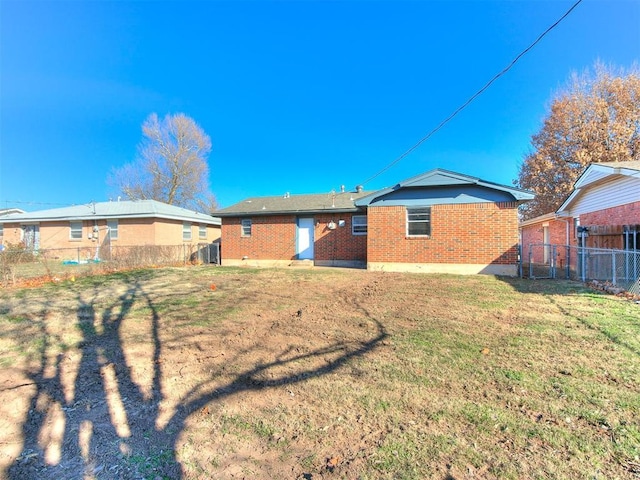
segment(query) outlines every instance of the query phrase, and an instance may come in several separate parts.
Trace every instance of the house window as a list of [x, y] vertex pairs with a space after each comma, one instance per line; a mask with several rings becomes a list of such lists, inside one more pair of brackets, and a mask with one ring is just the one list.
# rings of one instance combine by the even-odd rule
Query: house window
[[367, 215], [357, 215], [352, 217], [352, 235], [367, 235]]
[[118, 220], [108, 220], [107, 223], [108, 231], [110, 240], [117, 240], [118, 238]]
[[252, 232], [252, 220], [250, 219], [242, 219], [241, 223], [242, 231], [242, 236], [245, 237], [250, 237]]
[[429, 236], [431, 233], [431, 221], [430, 217], [431, 209], [430, 207], [421, 207], [417, 208], [407, 208], [407, 236]]
[[207, 238], [207, 226], [205, 225], [199, 225], [199, 239], [204, 240], [208, 239]]
[[70, 240], [81, 240], [82, 238], [82, 222], [80, 221], [78, 222], [70, 222]]
[[192, 239], [191, 228], [191, 223], [187, 222], [183, 222], [183, 233], [182, 238], [183, 236], [183, 241], [189, 241]]
[[3, 237], [3, 224], [0, 224], [0, 237]]

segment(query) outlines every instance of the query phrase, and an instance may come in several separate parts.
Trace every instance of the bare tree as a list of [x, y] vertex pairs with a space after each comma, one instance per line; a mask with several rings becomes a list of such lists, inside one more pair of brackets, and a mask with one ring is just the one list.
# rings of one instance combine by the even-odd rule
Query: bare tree
[[166, 116], [161, 120], [154, 112], [142, 124], [143, 139], [140, 144], [138, 156], [135, 162], [114, 170], [109, 181], [128, 199], [152, 199], [182, 207], [209, 213], [216, 208], [215, 198], [209, 188], [207, 158], [211, 150], [211, 140], [201, 127], [191, 118], [181, 113]]
[[585, 167], [591, 163], [606, 162], [621, 162], [640, 159], [640, 72], [637, 65], [628, 70], [615, 70], [597, 62], [592, 72], [588, 71], [581, 74], [573, 74], [566, 89], [557, 94], [539, 132], [532, 136], [532, 152], [526, 155], [520, 167], [518, 178], [515, 182], [519, 187], [533, 191], [537, 198], [523, 206], [523, 219], [531, 218], [557, 210], [570, 193], [573, 185]]

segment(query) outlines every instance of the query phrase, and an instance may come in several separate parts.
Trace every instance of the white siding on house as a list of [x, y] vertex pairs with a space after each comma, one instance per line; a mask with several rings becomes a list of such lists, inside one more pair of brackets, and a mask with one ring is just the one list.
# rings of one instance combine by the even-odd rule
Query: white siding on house
[[574, 186], [576, 188], [581, 188], [586, 186], [592, 183], [595, 183], [604, 178], [611, 175], [612, 171], [609, 169], [602, 169], [598, 170], [594, 168], [589, 171], [590, 172], [585, 172], [585, 174], [577, 180]]
[[633, 176], [619, 177], [595, 186], [583, 187], [583, 190], [572, 203], [571, 208], [567, 210], [573, 216], [640, 201], [640, 176]]

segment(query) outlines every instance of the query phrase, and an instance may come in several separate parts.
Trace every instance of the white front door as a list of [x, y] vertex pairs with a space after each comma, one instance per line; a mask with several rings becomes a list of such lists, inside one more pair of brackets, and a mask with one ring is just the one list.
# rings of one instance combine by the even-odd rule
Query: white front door
[[297, 237], [296, 253], [299, 260], [308, 259], [312, 260], [314, 257], [314, 218], [298, 218]]

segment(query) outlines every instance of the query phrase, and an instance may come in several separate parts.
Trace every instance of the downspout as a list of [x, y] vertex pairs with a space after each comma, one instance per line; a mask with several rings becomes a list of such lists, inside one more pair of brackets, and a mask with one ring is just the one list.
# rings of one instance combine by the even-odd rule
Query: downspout
[[566, 269], [566, 278], [569, 279], [570, 277], [570, 225], [569, 220], [559, 216], [560, 215], [556, 214], [554, 219], [564, 222], [566, 226], [565, 230], [566, 230]]

